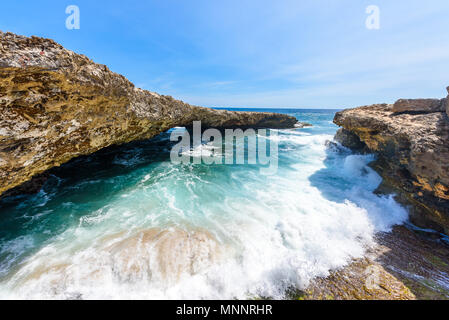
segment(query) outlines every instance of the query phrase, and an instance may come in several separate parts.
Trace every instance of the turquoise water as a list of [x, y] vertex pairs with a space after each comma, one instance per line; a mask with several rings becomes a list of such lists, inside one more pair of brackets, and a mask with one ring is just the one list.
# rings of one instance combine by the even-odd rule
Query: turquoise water
[[375, 159], [370, 155], [355, 155], [343, 148], [328, 147], [327, 141], [332, 140], [337, 128], [332, 122], [335, 110], [265, 110], [290, 114], [314, 125], [305, 129], [279, 130], [273, 138], [279, 144], [277, 174], [269, 176], [261, 175], [259, 165], [236, 165], [174, 164], [170, 162], [169, 132], [151, 140], [107, 149], [88, 157], [79, 158], [51, 172], [51, 176], [39, 194], [14, 197], [0, 201], [0, 298], [91, 299], [163, 299], [222, 299], [264, 297], [285, 298], [286, 291], [292, 288], [303, 288], [315, 277], [328, 275], [329, 271], [343, 266], [363, 254], [373, 242], [373, 235], [379, 231], [389, 231], [393, 225], [405, 222], [409, 214], [390, 197], [372, 194], [382, 180], [367, 164]]

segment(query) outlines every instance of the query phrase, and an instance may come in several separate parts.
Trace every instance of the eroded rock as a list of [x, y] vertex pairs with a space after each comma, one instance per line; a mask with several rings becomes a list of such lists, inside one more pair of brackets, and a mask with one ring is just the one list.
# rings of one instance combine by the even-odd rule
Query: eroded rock
[[448, 93], [448, 97], [446, 99], [446, 113], [449, 117], [449, 86], [446, 88]]
[[0, 33], [0, 145], [0, 194], [29, 180], [34, 176], [54, 167], [62, 164], [77, 156], [89, 154], [112, 145], [150, 138], [173, 127], [188, 126], [194, 121], [202, 121], [202, 127], [234, 128], [239, 127], [266, 128], [291, 128], [297, 123], [296, 118], [286, 115], [270, 113], [236, 112], [217, 110], [193, 106], [173, 98], [137, 88], [123, 76], [112, 72], [104, 65], [96, 64], [86, 57], [65, 49], [52, 40], [35, 37], [30, 38], [9, 33]]
[[395, 102], [391, 110], [396, 113], [405, 112], [444, 112], [446, 108], [446, 99], [400, 99]]
[[370, 150], [378, 155], [377, 160], [372, 166], [380, 173], [386, 183], [392, 186], [410, 204], [412, 221], [420, 226], [434, 228], [449, 235], [449, 122], [447, 116], [444, 112], [436, 112], [416, 114], [402, 113], [398, 114], [393, 112], [391, 105], [381, 104], [340, 111], [335, 115], [334, 122], [338, 125], [358, 136], [362, 142], [366, 144]]
[[334, 139], [338, 142], [345, 147], [349, 148], [356, 151], [361, 151], [366, 147], [365, 143], [363, 143], [357, 135], [343, 128], [340, 128], [337, 132]]
[[314, 279], [307, 289], [297, 293], [292, 297], [303, 300], [315, 299], [350, 300], [449, 300], [449, 266], [447, 259], [449, 252], [449, 248], [438, 240], [434, 239], [427, 234], [422, 235], [403, 226], [396, 226], [392, 232], [376, 234], [376, 244], [368, 250], [365, 257], [354, 260], [351, 264], [333, 272], [327, 277]]

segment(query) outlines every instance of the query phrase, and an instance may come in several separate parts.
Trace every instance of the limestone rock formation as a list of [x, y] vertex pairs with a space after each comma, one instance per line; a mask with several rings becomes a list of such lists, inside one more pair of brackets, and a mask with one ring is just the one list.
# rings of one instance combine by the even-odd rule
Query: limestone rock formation
[[449, 86], [445, 89], [447, 89], [448, 95], [446, 99], [446, 113], [449, 117]]
[[401, 99], [396, 101], [393, 106], [392, 111], [396, 113], [405, 112], [441, 112], [445, 111], [446, 107], [446, 99]]
[[123, 76], [112, 72], [104, 65], [96, 64], [86, 57], [65, 49], [52, 40], [35, 37], [31, 38], [0, 32], [0, 194], [23, 183], [53, 167], [58, 166], [77, 156], [89, 154], [108, 146], [125, 143], [135, 140], [148, 139], [175, 126], [188, 126], [194, 121], [202, 121], [202, 127], [214, 127], [291, 128], [297, 123], [296, 118], [285, 115], [270, 113], [235, 112], [197, 107], [172, 98], [137, 88]]
[[334, 119], [335, 123], [354, 134], [373, 152], [377, 153], [378, 159], [372, 166], [384, 177], [384, 182], [398, 191], [405, 203], [412, 204], [411, 220], [419, 226], [430, 227], [449, 234], [449, 120], [445, 112], [409, 113], [393, 113], [393, 105], [379, 104], [345, 110], [337, 113]]
[[360, 140], [360, 138], [355, 134], [343, 128], [340, 128], [337, 132], [334, 138], [334, 140], [338, 142], [345, 147], [351, 149], [355, 151], [362, 151], [366, 148], [366, 144]]
[[402, 226], [395, 226], [391, 232], [377, 234], [375, 238], [375, 245], [369, 248], [363, 258], [356, 259], [350, 264], [340, 269], [331, 272], [330, 276], [314, 279], [306, 290], [297, 293], [292, 297], [303, 300], [332, 299], [342, 300], [447, 300], [449, 296], [449, 288], [447, 284], [449, 280], [449, 264], [447, 264], [447, 258], [449, 254], [449, 247], [441, 241], [435, 241], [436, 233], [418, 232]]

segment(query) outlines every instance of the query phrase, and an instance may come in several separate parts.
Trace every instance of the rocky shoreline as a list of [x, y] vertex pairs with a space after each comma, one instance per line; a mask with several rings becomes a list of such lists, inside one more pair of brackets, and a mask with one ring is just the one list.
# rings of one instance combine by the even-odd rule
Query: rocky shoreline
[[368, 249], [364, 258], [356, 259], [346, 267], [333, 271], [328, 277], [315, 279], [306, 290], [292, 293], [291, 298], [303, 300], [449, 300], [449, 246], [446, 240], [442, 240], [439, 234], [415, 229], [411, 226], [395, 226], [392, 232], [376, 234], [376, 244]]
[[449, 299], [449, 243], [447, 235], [449, 231], [449, 156], [449, 97], [441, 99], [400, 99], [394, 105], [380, 104], [344, 110], [335, 114], [334, 123], [342, 127], [335, 136], [335, 140], [356, 153], [376, 153], [376, 160], [370, 165], [382, 176], [383, 181], [377, 192], [381, 194], [397, 193], [396, 199], [409, 209], [411, 225], [395, 227], [391, 233], [381, 233], [376, 236], [376, 245], [369, 249], [365, 258], [355, 260], [347, 267], [335, 271], [327, 278], [316, 279], [306, 291], [297, 293], [294, 297], [300, 299], [373, 299], [377, 300], [390, 299], [398, 300], [421, 299]]
[[[173, 127], [188, 127], [195, 121], [201, 121], [203, 128], [211, 127], [220, 128], [293, 128], [297, 122], [296, 118], [287, 115], [271, 113], [239, 112], [212, 109], [193, 106], [173, 98], [137, 88], [123, 76], [110, 71], [105, 65], [96, 64], [85, 56], [77, 54], [64, 48], [52, 40], [35, 37], [30, 38], [9, 33], [0, 33], [0, 131], [0, 195], [11, 189], [19, 186], [35, 177], [76, 157], [90, 154], [106, 147], [151, 138]], [[36, 188], [36, 183], [31, 183], [31, 188], [22, 188], [23, 192]]]
[[401, 99], [393, 105], [381, 104], [350, 109], [339, 112], [335, 115], [334, 122], [343, 128], [337, 133], [336, 138], [341, 144], [358, 152], [371, 152], [376, 154], [377, 160], [371, 165], [382, 177], [384, 181], [378, 192], [393, 191], [398, 193], [398, 200], [409, 208], [411, 221], [420, 227], [434, 229], [449, 235], [449, 161], [449, 118], [447, 113], [449, 99], [444, 99]]
[[[124, 77], [110, 71], [106, 66], [94, 63], [86, 57], [65, 49], [52, 40], [34, 37], [29, 38], [9, 33], [0, 33], [0, 168], [0, 196], [38, 191], [47, 178], [49, 170], [82, 155], [87, 155], [108, 147], [151, 138], [171, 128], [182, 126], [189, 127], [193, 121], [202, 121], [203, 127], [230, 128], [293, 128], [307, 125], [297, 123], [296, 118], [283, 114], [217, 110], [193, 106], [173, 98], [137, 88]], [[449, 147], [449, 97], [442, 99], [400, 99], [393, 105], [382, 104], [345, 110], [337, 113], [333, 122], [342, 127], [335, 138], [342, 145], [360, 153], [375, 153], [378, 159], [371, 165], [383, 178], [383, 183], [377, 191], [381, 193], [398, 193], [397, 199], [409, 208], [412, 222], [418, 226], [437, 231], [422, 230], [411, 225], [395, 227], [391, 233], [379, 233], [376, 238], [376, 245], [368, 249], [366, 256], [339, 270], [334, 270], [329, 277], [315, 279], [306, 290], [291, 292], [293, 299], [449, 299], [449, 246], [447, 238], [440, 233], [449, 234]]]

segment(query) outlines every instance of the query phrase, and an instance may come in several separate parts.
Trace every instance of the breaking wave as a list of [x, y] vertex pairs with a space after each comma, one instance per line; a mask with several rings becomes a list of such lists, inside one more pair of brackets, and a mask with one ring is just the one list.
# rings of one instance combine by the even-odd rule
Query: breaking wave
[[261, 176], [256, 165], [177, 165], [170, 163], [166, 147], [150, 142], [105, 154], [78, 161], [60, 169], [38, 195], [3, 200], [0, 205], [0, 298], [89, 299], [224, 299], [261, 297], [284, 298], [290, 288], [305, 288], [313, 277], [327, 276], [331, 270], [347, 265], [353, 258], [362, 257], [367, 248], [373, 244], [373, 236], [407, 220], [407, 212], [389, 196], [379, 196], [373, 193], [382, 180], [368, 165], [374, 158], [370, 155], [355, 155], [342, 148], [328, 148], [326, 142], [332, 138], [336, 128], [329, 121], [333, 113], [301, 118], [314, 124], [312, 128], [280, 131], [274, 138], [279, 144], [279, 172], [272, 176]]

